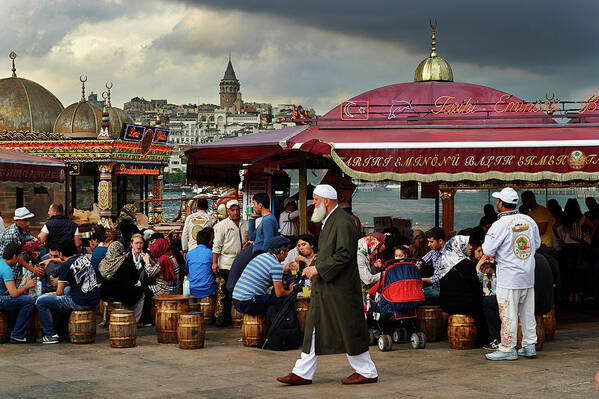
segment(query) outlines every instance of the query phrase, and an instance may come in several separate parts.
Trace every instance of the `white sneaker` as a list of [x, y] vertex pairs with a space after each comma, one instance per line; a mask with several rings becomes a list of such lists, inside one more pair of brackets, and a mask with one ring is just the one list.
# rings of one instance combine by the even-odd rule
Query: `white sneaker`
[[55, 344], [59, 343], [59, 336], [56, 334], [52, 335], [44, 335], [42, 338], [42, 344]]
[[520, 355], [528, 358], [532, 358], [536, 357], [536, 348], [535, 344], [530, 344], [518, 350], [518, 355]]

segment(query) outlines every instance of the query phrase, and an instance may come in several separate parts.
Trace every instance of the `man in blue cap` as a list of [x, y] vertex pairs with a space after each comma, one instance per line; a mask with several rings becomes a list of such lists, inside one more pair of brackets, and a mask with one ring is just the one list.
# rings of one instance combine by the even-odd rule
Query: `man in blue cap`
[[[265, 314], [268, 307], [273, 304], [281, 302], [291, 291], [293, 287], [286, 290], [282, 282], [282, 277], [285, 269], [281, 263], [286, 257], [288, 253], [290, 243], [289, 239], [283, 236], [275, 236], [270, 239], [268, 252], [263, 253], [254, 258], [246, 267], [237, 282], [233, 291], [233, 305], [239, 312], [252, 315]], [[273, 292], [269, 295], [267, 291], [270, 286], [273, 286]]]

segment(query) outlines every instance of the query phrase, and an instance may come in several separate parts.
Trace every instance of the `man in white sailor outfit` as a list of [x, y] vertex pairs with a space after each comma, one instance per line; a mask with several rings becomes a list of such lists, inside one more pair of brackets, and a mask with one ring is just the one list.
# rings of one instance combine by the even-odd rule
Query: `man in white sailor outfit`
[[[497, 351], [486, 355], [487, 360], [517, 360], [519, 355], [531, 358], [536, 356], [535, 346], [537, 339], [536, 332], [534, 288], [535, 253], [541, 244], [538, 228], [533, 219], [526, 215], [519, 214], [516, 208], [518, 201], [518, 194], [513, 188], [507, 187], [499, 192], [495, 192], [491, 195], [497, 199], [498, 220], [493, 224], [487, 233], [482, 248], [485, 255], [495, 257], [496, 264], [497, 284], [496, 292], [501, 321], [501, 342]], [[515, 350], [519, 316], [523, 332], [522, 347], [516, 354]]]

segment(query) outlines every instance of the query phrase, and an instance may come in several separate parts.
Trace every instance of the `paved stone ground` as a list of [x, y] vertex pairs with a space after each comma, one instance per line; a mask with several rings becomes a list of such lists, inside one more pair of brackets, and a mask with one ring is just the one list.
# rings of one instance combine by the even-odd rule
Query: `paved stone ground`
[[392, 352], [381, 352], [372, 346], [371, 353], [379, 371], [380, 383], [360, 386], [342, 386], [339, 380], [352, 372], [344, 355], [321, 357], [313, 385], [288, 388], [275, 381], [275, 377], [286, 375], [291, 369], [300, 351], [275, 352], [243, 347], [239, 340], [240, 329], [226, 329], [208, 328], [205, 348], [200, 350], [181, 350], [175, 345], [157, 344], [154, 329], [138, 329], [137, 348], [113, 349], [109, 347], [106, 329], [99, 328], [95, 344], [87, 345], [57, 344], [0, 345], [0, 398], [181, 398], [310, 398], [332, 397], [353, 398], [496, 398], [506, 397], [529, 398], [590, 398], [599, 396], [594, 390], [593, 377], [599, 366], [599, 322], [577, 322], [558, 327], [555, 341], [549, 342], [535, 360], [522, 358], [512, 362], [490, 362], [483, 359], [483, 349], [462, 351], [450, 350], [447, 341], [431, 343], [423, 350], [414, 350], [407, 344], [395, 345]]

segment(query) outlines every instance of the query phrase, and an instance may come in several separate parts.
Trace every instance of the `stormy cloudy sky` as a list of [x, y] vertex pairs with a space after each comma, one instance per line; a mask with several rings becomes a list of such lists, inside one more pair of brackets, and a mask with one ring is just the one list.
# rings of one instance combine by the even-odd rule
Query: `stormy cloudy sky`
[[438, 53], [452, 65], [455, 80], [487, 85], [531, 100], [553, 92], [563, 99], [577, 99], [590, 92], [599, 92], [599, 41], [597, 37], [599, 2], [587, 0], [556, 1], [552, 0], [504, 0], [500, 2], [477, 1], [317, 0], [289, 1], [249, 0], [1, 0], [0, 11], [4, 21], [0, 44], [0, 54], [5, 54], [5, 70], [0, 76], [10, 76], [9, 51], [18, 53], [17, 68], [19, 76], [37, 81], [58, 96], [65, 106], [77, 100], [80, 95], [79, 74], [88, 75], [88, 91], [102, 92], [105, 81], [113, 81], [113, 105], [120, 106], [132, 97], [166, 98], [173, 103], [218, 103], [218, 81], [223, 75], [230, 51], [245, 100], [278, 103], [302, 103], [324, 113], [341, 101], [370, 89], [388, 84], [412, 81], [416, 65], [430, 53], [429, 17], [438, 21]]

